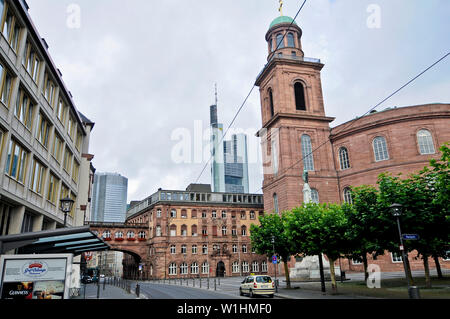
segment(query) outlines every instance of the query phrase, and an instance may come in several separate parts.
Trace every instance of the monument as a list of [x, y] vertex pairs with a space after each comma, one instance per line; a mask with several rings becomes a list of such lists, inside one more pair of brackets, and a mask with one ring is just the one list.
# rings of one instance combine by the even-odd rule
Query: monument
[[[296, 257], [296, 262], [294, 268], [290, 268], [290, 278], [294, 280], [304, 280], [306, 281], [311, 280], [320, 279], [320, 273], [319, 256], [306, 256], [304, 257]], [[305, 170], [303, 173], [303, 179], [304, 183], [303, 190], [303, 203], [307, 204], [312, 202], [311, 191], [309, 184], [308, 171]], [[323, 263], [323, 267], [325, 279], [330, 279], [330, 266], [328, 260], [322, 257]], [[340, 269], [335, 266], [336, 276], [340, 276]]]

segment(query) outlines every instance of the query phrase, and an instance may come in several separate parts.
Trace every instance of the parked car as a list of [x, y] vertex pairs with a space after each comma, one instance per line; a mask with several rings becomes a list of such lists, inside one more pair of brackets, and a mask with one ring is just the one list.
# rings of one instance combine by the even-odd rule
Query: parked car
[[240, 295], [248, 294], [250, 297], [254, 297], [256, 295], [267, 295], [271, 298], [275, 297], [274, 296], [275, 290], [275, 283], [270, 276], [264, 275], [254, 275], [250, 276], [247, 276], [242, 282], [239, 289]]
[[86, 284], [87, 283], [92, 283], [93, 281], [92, 277], [88, 275], [86, 275], [81, 278], [81, 282]]

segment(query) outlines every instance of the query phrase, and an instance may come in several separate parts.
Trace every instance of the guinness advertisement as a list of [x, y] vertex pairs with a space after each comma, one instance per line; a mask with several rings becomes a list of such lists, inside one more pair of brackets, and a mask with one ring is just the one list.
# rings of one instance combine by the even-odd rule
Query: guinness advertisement
[[[67, 294], [68, 288], [66, 282], [68, 282], [71, 267], [72, 255], [14, 255], [10, 256], [1, 256], [1, 299], [64, 299]], [[33, 258], [25, 258], [30, 256]]]

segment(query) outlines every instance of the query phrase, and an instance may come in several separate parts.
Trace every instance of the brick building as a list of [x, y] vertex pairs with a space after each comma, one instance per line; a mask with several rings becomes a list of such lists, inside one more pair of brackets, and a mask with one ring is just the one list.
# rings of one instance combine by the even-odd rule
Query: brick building
[[[237, 276], [253, 273], [266, 273], [271, 271], [267, 257], [252, 252], [250, 233], [251, 224], [257, 224], [259, 216], [263, 215], [263, 202], [261, 194], [216, 193], [211, 191], [210, 185], [191, 184], [185, 191], [160, 190], [142, 201], [137, 203], [128, 210], [126, 224], [148, 224], [149, 233], [146, 260], [142, 260], [145, 274], [152, 278], [180, 278], [230, 276]], [[125, 267], [133, 267], [133, 261], [131, 256], [126, 256], [124, 263]]]
[[[256, 84], [260, 89], [262, 120], [262, 127], [257, 134], [261, 139], [263, 152], [264, 174], [263, 188], [265, 213], [275, 213], [291, 209], [301, 204], [303, 200], [303, 183], [302, 174], [304, 170], [309, 171], [309, 184], [312, 189], [312, 197], [315, 202], [330, 203], [351, 201], [349, 187], [364, 184], [376, 185], [377, 177], [381, 172], [402, 173], [406, 176], [428, 165], [431, 158], [440, 158], [439, 147], [444, 143], [450, 141], [450, 104], [431, 104], [387, 109], [379, 112], [373, 112], [368, 115], [331, 128], [330, 124], [334, 119], [325, 114], [320, 72], [324, 66], [318, 59], [304, 57], [301, 42], [302, 31], [292, 18], [281, 16], [273, 21], [265, 37], [268, 44], [268, 62], [262, 72], [257, 76]], [[380, 265], [382, 271], [403, 270], [400, 256], [388, 252], [374, 261], [369, 261]], [[341, 260], [343, 270], [362, 270], [362, 265]], [[415, 260], [410, 256], [412, 269], [423, 269], [422, 260]], [[450, 268], [450, 260], [441, 260], [442, 268]]]

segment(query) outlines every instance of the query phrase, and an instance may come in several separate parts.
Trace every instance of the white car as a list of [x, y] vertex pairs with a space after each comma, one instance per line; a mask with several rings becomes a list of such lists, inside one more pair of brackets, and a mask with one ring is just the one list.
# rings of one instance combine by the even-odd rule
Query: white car
[[254, 297], [256, 295], [267, 295], [272, 298], [274, 297], [275, 289], [275, 283], [270, 276], [264, 275], [253, 275], [251, 276], [247, 276], [243, 281], [240, 286], [239, 291], [241, 296], [247, 293], [250, 297]]

